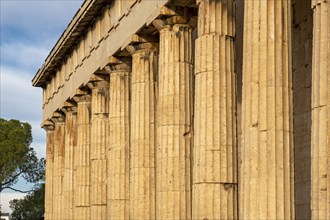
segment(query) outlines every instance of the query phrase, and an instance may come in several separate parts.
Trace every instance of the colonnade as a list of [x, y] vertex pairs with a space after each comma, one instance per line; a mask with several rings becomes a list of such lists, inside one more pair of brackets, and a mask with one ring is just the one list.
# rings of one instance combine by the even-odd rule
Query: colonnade
[[[291, 0], [260, 1], [245, 1], [244, 16], [244, 32], [242, 96], [241, 146], [238, 146], [237, 123], [237, 78], [235, 72], [235, 4], [233, 0], [199, 0], [198, 5], [198, 19], [188, 16], [183, 8], [174, 13], [165, 14], [151, 23], [159, 33], [159, 40], [147, 35], [141, 42], [133, 42], [123, 49], [128, 52], [125, 56], [111, 56], [103, 69], [91, 75], [89, 82], [77, 90], [75, 95], [43, 126], [47, 131], [46, 206], [45, 219], [268, 219], [294, 219], [294, 162], [291, 33]], [[330, 219], [329, 145], [330, 127], [328, 122], [330, 101], [328, 90], [330, 70], [330, 2], [326, 0], [312, 0], [314, 15], [312, 117], [312, 219]], [[238, 162], [238, 147], [242, 150]]]

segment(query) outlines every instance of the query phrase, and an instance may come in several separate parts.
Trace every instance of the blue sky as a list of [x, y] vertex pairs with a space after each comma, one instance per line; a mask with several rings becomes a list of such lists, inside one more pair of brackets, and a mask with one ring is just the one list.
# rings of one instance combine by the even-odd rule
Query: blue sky
[[[37, 153], [38, 157], [45, 157], [45, 132], [40, 127], [42, 115], [42, 89], [32, 87], [31, 82], [32, 78], [43, 63], [48, 54], [59, 38], [82, 3], [82, 0], [0, 0], [0, 20], [1, 24], [0, 35], [0, 117], [7, 119], [16, 119], [30, 123], [32, 127], [33, 137], [33, 141], [32, 146]], [[7, 191], [0, 194], [0, 200], [3, 210], [9, 212], [8, 203], [10, 199], [23, 197], [23, 195], [11, 191]], [[25, 190], [31, 186], [20, 180], [16, 187]]]

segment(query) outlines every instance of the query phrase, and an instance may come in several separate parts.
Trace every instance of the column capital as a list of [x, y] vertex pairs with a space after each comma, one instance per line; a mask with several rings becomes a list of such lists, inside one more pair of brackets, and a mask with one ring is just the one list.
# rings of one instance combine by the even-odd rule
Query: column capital
[[65, 123], [65, 116], [64, 112], [60, 111], [55, 111], [57, 112], [54, 112], [52, 117], [50, 119], [55, 125], [55, 127], [57, 123]]
[[108, 73], [108, 74], [112, 74], [114, 72], [126, 72], [131, 71], [131, 58], [129, 57], [118, 57], [112, 56], [110, 57], [109, 57], [106, 63], [102, 69]]
[[197, 17], [196, 2], [196, 0], [175, 0], [170, 3], [170, 5], [165, 6], [161, 7], [160, 12], [161, 17], [180, 16], [188, 18], [195, 17]]
[[92, 75], [89, 82], [87, 83], [87, 87], [92, 90], [105, 89], [109, 88], [109, 76], [107, 75], [101, 74], [103, 75], [92, 74]]
[[46, 132], [53, 131], [54, 131], [55, 126], [53, 121], [49, 120], [45, 120], [41, 125], [41, 126]]
[[109, 77], [105, 74], [92, 74], [91, 78], [90, 76], [90, 81], [88, 82], [95, 82], [108, 81], [109, 79]]
[[159, 40], [157, 36], [156, 38], [153, 34], [147, 33], [138, 33], [140, 34], [135, 34], [131, 35], [128, 39], [125, 40], [121, 49], [125, 51], [125, 48], [127, 52], [130, 53], [127, 49], [128, 44], [129, 45], [133, 45], [147, 43], [157, 43]]
[[72, 102], [70, 101], [65, 101], [63, 105], [63, 108], [68, 108], [73, 107], [76, 105]]
[[72, 112], [76, 112], [76, 108], [77, 106], [75, 102], [73, 101], [75, 100], [72, 100], [68, 99], [70, 100], [65, 101], [61, 110], [62, 112], [66, 114], [66, 113], [74, 111]]
[[64, 123], [65, 121], [65, 115], [61, 112], [54, 112], [52, 118], [50, 120], [55, 124], [60, 123]]
[[70, 106], [65, 106], [60, 110], [67, 116], [69, 114], [75, 115], [77, 112], [77, 107], [73, 105], [72, 106], [68, 107]]
[[75, 95], [73, 98], [73, 99], [76, 103], [85, 102], [90, 102], [91, 100], [91, 96], [88, 94], [84, 94], [86, 95]]
[[148, 51], [153, 52], [158, 51], [159, 44], [154, 42], [146, 42], [144, 43], [132, 44], [127, 46], [126, 49], [131, 55], [132, 55], [138, 52], [144, 51]]
[[197, 19], [192, 17], [191, 18], [178, 15], [174, 15], [176, 16], [173, 16], [157, 19], [152, 22], [153, 26], [160, 31], [164, 30], [165, 29], [169, 29], [171, 30], [177, 28], [184, 27], [195, 28], [197, 25]]

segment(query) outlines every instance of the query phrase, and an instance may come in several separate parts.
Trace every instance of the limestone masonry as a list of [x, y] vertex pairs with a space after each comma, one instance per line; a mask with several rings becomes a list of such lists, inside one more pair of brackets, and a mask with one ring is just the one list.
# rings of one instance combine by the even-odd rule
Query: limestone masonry
[[32, 81], [34, 86], [43, 88], [43, 128], [47, 131], [45, 220], [69, 219], [161, 219], [325, 219], [330, 219], [330, 0], [120, 0], [85, 0], [81, 7], [50, 53]]

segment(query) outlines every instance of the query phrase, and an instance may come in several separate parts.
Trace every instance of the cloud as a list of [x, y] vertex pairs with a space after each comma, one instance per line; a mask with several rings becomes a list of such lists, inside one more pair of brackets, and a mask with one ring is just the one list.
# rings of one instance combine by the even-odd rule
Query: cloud
[[26, 194], [20, 193], [1, 193], [0, 196], [0, 202], [2, 206], [2, 207], [1, 211], [7, 213], [11, 213], [12, 211], [9, 207], [9, 201], [15, 199], [19, 199], [23, 198]]
[[35, 45], [24, 43], [20, 41], [13, 43], [6, 43], [2, 45], [1, 50], [1, 55], [2, 63], [4, 63], [8, 66], [26, 70], [30, 78], [36, 73], [38, 69], [43, 63], [50, 50], [45, 47], [41, 47], [40, 45]]
[[2, 30], [8, 31], [8, 33], [13, 33], [14, 38], [34, 37], [35, 39], [31, 39], [32, 42], [36, 39], [40, 40], [45, 40], [50, 33], [58, 38], [63, 30], [65, 29], [79, 7], [83, 2], [80, 0], [67, 0], [63, 1], [57, 0], [52, 1], [50, 0], [46, 1], [34, 0], [18, 1], [12, 0], [14, 1], [0, 1], [1, 7], [1, 24]]
[[4, 64], [17, 67], [22, 67], [27, 68], [32, 71], [31, 75], [35, 74], [58, 39], [67, 26], [82, 2], [81, 0], [51, 1], [36, 1], [32, 0], [26, 1], [0, 1], [1, 7], [0, 19], [1, 25], [1, 64]]
[[1, 89], [1, 95], [0, 93], [1, 101], [1, 117], [10, 118], [15, 118], [21, 120], [28, 121], [41, 120], [42, 94], [41, 89], [33, 88], [31, 85], [31, 78], [30, 74], [26, 72], [19, 69], [5, 67], [1, 66], [1, 83], [0, 81]]
[[[25, 28], [32, 27], [41, 27], [42, 25], [53, 26], [63, 26], [67, 25], [69, 21], [73, 18], [74, 14], [80, 6], [82, 4], [82, 0], [49, 0], [45, 1], [35, 0], [28, 0], [24, 1], [20, 0], [13, 0], [9, 1], [1, 1], [1, 5], [3, 12], [1, 16], [3, 25], [16, 26]], [[19, 14], [20, 16], [15, 16]]]

